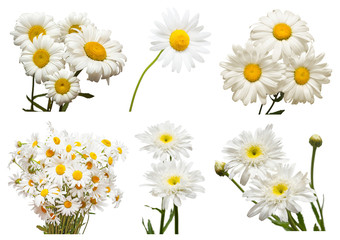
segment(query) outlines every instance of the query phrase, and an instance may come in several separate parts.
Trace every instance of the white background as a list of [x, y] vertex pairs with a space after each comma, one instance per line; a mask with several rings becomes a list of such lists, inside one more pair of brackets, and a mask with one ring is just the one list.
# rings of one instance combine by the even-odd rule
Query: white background
[[[315, 175], [315, 185], [319, 196], [326, 195], [324, 214], [328, 237], [338, 233], [339, 195], [338, 184], [339, 168], [339, 96], [338, 68], [339, 40], [339, 16], [336, 1], [213, 1], [149, 1], [87, 1], [9, 1], [2, 8], [1, 21], [1, 93], [0, 105], [1, 109], [0, 144], [1, 223], [2, 235], [17, 239], [24, 237], [31, 239], [42, 238], [42, 233], [34, 227], [42, 223], [30, 209], [28, 200], [18, 196], [14, 190], [7, 186], [10, 173], [7, 167], [15, 140], [29, 138], [34, 131], [43, 136], [47, 129], [46, 121], [51, 121], [55, 128], [75, 132], [87, 132], [123, 141], [129, 148], [128, 160], [117, 165], [118, 184], [125, 192], [120, 208], [116, 209], [108, 207], [91, 218], [85, 235], [86, 239], [101, 238], [110, 239], [145, 238], [160, 239], [160, 236], [147, 237], [141, 224], [142, 217], [151, 218], [155, 228], [158, 232], [159, 215], [143, 206], [147, 204], [157, 207], [161, 201], [149, 194], [149, 188], [139, 186], [146, 182], [143, 176], [154, 160], [148, 153], [138, 151], [142, 144], [133, 135], [145, 131], [148, 126], [168, 120], [183, 127], [194, 137], [193, 148], [189, 161], [194, 161], [194, 168], [201, 170], [207, 181], [203, 183], [206, 193], [185, 201], [179, 210], [180, 232], [178, 239], [199, 238], [221, 238], [284, 239], [288, 238], [299, 239], [301, 235], [287, 233], [267, 221], [261, 222], [256, 217], [249, 219], [246, 215], [252, 204], [244, 200], [238, 190], [227, 178], [220, 178], [214, 172], [214, 160], [223, 160], [222, 147], [243, 130], [252, 130], [273, 123], [276, 134], [281, 137], [287, 157], [296, 165], [296, 169], [305, 172], [309, 171], [312, 148], [307, 141], [314, 132], [322, 136], [324, 144], [317, 152]], [[112, 30], [111, 38], [120, 41], [124, 46], [123, 53], [129, 58], [121, 75], [112, 78], [108, 87], [105, 80], [97, 84], [86, 81], [85, 73], [80, 74], [82, 92], [90, 92], [96, 96], [92, 99], [75, 99], [66, 113], [25, 113], [20, 109], [30, 107], [24, 96], [30, 94], [31, 78], [26, 76], [23, 67], [18, 63], [20, 48], [13, 45], [13, 38], [9, 33], [13, 30], [16, 20], [21, 13], [37, 11], [52, 15], [57, 22], [72, 12], [86, 12], [98, 28]], [[244, 44], [249, 37], [250, 25], [273, 9], [289, 10], [299, 15], [306, 21], [315, 40], [316, 53], [326, 52], [325, 60], [333, 70], [330, 84], [323, 87], [323, 99], [317, 99], [313, 105], [307, 104], [291, 105], [280, 102], [274, 110], [287, 109], [283, 116], [258, 116], [259, 103], [244, 107], [241, 102], [233, 103], [231, 90], [224, 91], [219, 64], [231, 51], [232, 44]], [[204, 25], [206, 31], [211, 32], [209, 54], [205, 55], [205, 64], [198, 63], [189, 74], [184, 67], [180, 74], [172, 73], [170, 68], [162, 68], [160, 63], [156, 63], [145, 76], [138, 92], [133, 113], [128, 113], [129, 104], [140, 74], [158, 53], [149, 51], [151, 31], [155, 20], [162, 21], [161, 13], [170, 7], [175, 7], [181, 14], [190, 9], [191, 16], [200, 12], [200, 25]], [[309, 229], [315, 223], [308, 203], [303, 210]], [[167, 231], [167, 238], [173, 237], [173, 224]], [[37, 93], [43, 93], [45, 88], [38, 86]], [[307, 237], [316, 238], [317, 234], [309, 233]]]

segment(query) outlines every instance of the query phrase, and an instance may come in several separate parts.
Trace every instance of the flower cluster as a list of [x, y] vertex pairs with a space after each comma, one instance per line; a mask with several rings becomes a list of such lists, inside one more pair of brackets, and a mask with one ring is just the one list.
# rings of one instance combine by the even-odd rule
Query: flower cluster
[[[45, 228], [42, 228], [44, 232], [55, 233], [49, 231], [50, 227], [63, 229], [64, 233], [71, 233], [64, 229], [70, 229], [68, 230], [78, 234], [79, 229], [69, 227], [74, 220], [73, 224], [80, 228], [85, 216], [89, 214], [92, 210], [98, 209], [102, 210], [106, 200], [109, 199], [115, 207], [118, 207], [122, 197], [122, 192], [115, 186], [116, 176], [112, 168], [118, 160], [125, 159], [127, 150], [125, 146], [118, 142], [112, 143], [108, 139], [95, 137], [88, 135], [70, 134], [65, 131], [56, 131], [50, 125], [50, 130], [46, 139], [40, 139], [37, 134], [33, 134], [31, 138], [25, 141], [16, 141], [16, 148], [12, 153], [12, 158], [10, 165], [16, 164], [21, 170], [21, 172], [12, 176], [10, 184], [21, 194], [32, 199], [33, 210], [46, 224]], [[67, 218], [69, 222], [65, 222]]]
[[[241, 100], [244, 105], [255, 102], [259, 99], [262, 105], [266, 104], [267, 100], [267, 95], [273, 95], [273, 102], [284, 100], [293, 104], [310, 102], [314, 104], [314, 96], [321, 98], [321, 93], [322, 85], [329, 83], [329, 78], [331, 74], [331, 70], [327, 68], [325, 63], [320, 63], [325, 54], [316, 55], [312, 44], [313, 38], [306, 23], [298, 16], [288, 11], [283, 12], [279, 10], [275, 10], [260, 18], [260, 22], [253, 25], [249, 40], [244, 47], [238, 45], [233, 47], [234, 55], [229, 55], [228, 61], [219, 63], [224, 69], [222, 73], [224, 81], [224, 89], [231, 89], [234, 101]], [[279, 111], [275, 114], [281, 114], [283, 111]]]
[[[20, 16], [15, 25], [15, 30], [11, 33], [14, 37], [14, 44], [21, 47], [22, 51], [20, 61], [24, 66], [27, 75], [33, 77], [31, 98], [27, 97], [31, 103], [31, 107], [30, 111], [34, 111], [34, 106], [43, 111], [51, 111], [53, 102], [62, 107], [60, 110], [65, 111], [69, 103], [78, 96], [90, 98], [94, 95], [81, 93], [78, 76], [82, 70], [86, 70], [88, 76], [88, 80], [97, 82], [101, 79], [105, 79], [109, 83], [110, 77], [117, 75], [122, 71], [126, 58], [122, 53], [122, 45], [118, 42], [110, 39], [111, 31], [101, 30], [97, 29], [90, 21], [85, 14], [72, 13], [65, 19], [58, 24], [54, 22], [52, 17], [43, 13], [25, 13]], [[44, 83], [48, 93], [44, 94], [34, 95], [34, 82], [39, 84]], [[49, 100], [46, 109], [34, 101], [36, 98], [46, 96]], [[65, 69], [67, 65], [69, 70]]]
[[[179, 126], [177, 127], [173, 124], [169, 122], [165, 122], [151, 127], [144, 133], [136, 135], [136, 137], [146, 144], [141, 150], [146, 150], [153, 153], [153, 157], [160, 160], [160, 162], [156, 164], [152, 164], [152, 171], [147, 172], [145, 176], [150, 183], [146, 185], [152, 186], [151, 195], [162, 198], [162, 205], [161, 209], [158, 209], [162, 215], [160, 234], [164, 233], [166, 229], [164, 225], [164, 218], [165, 212], [172, 200], [174, 208], [171, 210], [169, 220], [171, 222], [173, 216], [175, 219], [175, 233], [178, 234], [178, 208], [186, 198], [194, 198], [197, 196], [197, 192], [204, 192], [204, 188], [197, 183], [204, 181], [204, 177], [202, 176], [200, 171], [191, 171], [192, 163], [187, 163], [181, 159], [181, 155], [189, 157], [188, 150], [192, 150], [191, 141], [192, 137], [184, 130]], [[152, 227], [145, 228], [147, 233], [153, 233]]]

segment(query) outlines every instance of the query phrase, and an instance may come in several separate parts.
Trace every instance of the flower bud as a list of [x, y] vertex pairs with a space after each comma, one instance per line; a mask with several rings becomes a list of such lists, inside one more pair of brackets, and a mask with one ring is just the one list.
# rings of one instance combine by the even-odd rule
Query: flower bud
[[316, 134], [315, 134], [311, 136], [309, 140], [309, 143], [314, 147], [320, 147], [322, 144], [322, 140], [320, 136]]
[[19, 147], [19, 149], [22, 145], [21, 141], [17, 141], [17, 147]]
[[225, 170], [224, 168], [226, 163], [224, 162], [215, 161], [215, 170], [216, 174], [220, 176], [224, 176], [225, 174]]

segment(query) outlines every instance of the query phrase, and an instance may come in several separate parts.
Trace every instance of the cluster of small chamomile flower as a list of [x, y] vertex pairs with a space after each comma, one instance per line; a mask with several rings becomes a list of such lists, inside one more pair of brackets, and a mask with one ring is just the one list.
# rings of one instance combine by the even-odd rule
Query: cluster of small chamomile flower
[[[224, 89], [230, 89], [233, 93], [232, 99], [235, 101], [241, 100], [245, 106], [258, 100], [262, 103], [260, 112], [267, 101], [267, 94], [272, 99], [273, 103], [281, 101], [282, 99], [293, 104], [310, 102], [308, 103], [314, 103], [314, 96], [322, 98], [321, 93], [322, 85], [329, 83], [329, 78], [331, 74], [331, 70], [326, 67], [327, 63], [320, 63], [325, 55], [323, 54], [315, 55], [313, 44], [314, 40], [305, 21], [301, 20], [300, 17], [288, 11], [283, 12], [279, 10], [275, 10], [260, 18], [258, 23], [252, 25], [252, 29], [250, 34], [250, 38], [244, 47], [237, 45], [233, 46], [234, 55], [228, 55], [228, 61], [219, 63], [224, 70], [221, 74], [224, 80]], [[282, 114], [283, 110], [271, 114]], [[267, 113], [270, 113], [271, 107]]]
[[[159, 160], [160, 162], [152, 165], [152, 171], [147, 172], [145, 176], [150, 183], [145, 185], [152, 187], [150, 193], [154, 196], [163, 198], [162, 199], [161, 209], [153, 208], [151, 209], [156, 209], [162, 214], [161, 219], [160, 234], [164, 233], [168, 225], [174, 217], [175, 223], [175, 234], [178, 234], [178, 208], [186, 198], [194, 198], [197, 196], [197, 192], [204, 192], [204, 188], [197, 183], [204, 181], [204, 178], [199, 170], [191, 171], [192, 163], [187, 163], [181, 159], [181, 156], [189, 157], [188, 150], [192, 150], [191, 142], [192, 138], [188, 133], [179, 126], [176, 126], [168, 121], [163, 123], [149, 127], [148, 130], [144, 133], [136, 135], [137, 138], [147, 145], [140, 149], [153, 153], [153, 158]], [[168, 224], [164, 225], [164, 215], [171, 201], [173, 204], [173, 208], [170, 212], [169, 217]], [[148, 227], [143, 226], [148, 234], [154, 233], [150, 220], [148, 220]]]
[[[215, 170], [218, 175], [229, 177], [238, 188], [243, 192], [243, 196], [255, 204], [248, 212], [248, 217], [252, 217], [259, 214], [260, 221], [267, 219], [289, 231], [298, 230], [307, 230], [303, 220], [302, 209], [299, 202], [307, 202], [312, 204], [317, 212], [314, 202], [318, 200], [313, 184], [311, 185], [306, 172], [304, 175], [302, 172], [294, 173], [294, 165], [290, 165], [284, 157], [281, 140], [276, 137], [272, 129], [272, 125], [268, 125], [265, 129], [257, 129], [254, 134], [244, 130], [239, 136], [228, 142], [227, 146], [222, 151], [227, 154], [227, 162], [215, 162]], [[311, 136], [310, 142], [313, 148], [320, 147], [322, 142], [320, 137]], [[321, 226], [316, 228], [324, 230], [323, 218], [317, 217], [318, 223]], [[246, 184], [250, 182], [249, 190], [244, 191], [241, 186]], [[235, 176], [240, 176], [240, 186], [234, 179]], [[295, 220], [291, 213], [297, 214], [298, 220]], [[319, 209], [320, 213], [316, 216], [322, 216], [322, 209]], [[312, 160], [312, 167], [314, 164], [315, 153]], [[313, 183], [313, 173], [311, 173], [311, 182]]]
[[11, 166], [16, 165], [20, 171], [12, 176], [9, 185], [11, 185], [17, 190], [19, 194], [32, 199], [33, 210], [46, 223], [45, 227], [39, 227], [46, 233], [78, 233], [83, 223], [84, 218], [97, 209], [102, 210], [107, 199], [111, 201], [114, 207], [118, 207], [122, 198], [122, 193], [115, 184], [116, 176], [113, 171], [113, 167], [118, 160], [125, 160], [127, 152], [126, 146], [119, 142], [111, 143], [109, 139], [95, 137], [89, 134], [71, 134], [65, 131], [60, 131], [54, 130], [50, 124], [48, 136], [44, 139], [39, 138], [37, 134], [33, 134], [31, 138], [24, 141], [21, 140], [16, 142], [15, 150], [12, 153]]
[[[51, 111], [54, 102], [59, 105], [61, 111], [66, 111], [68, 104], [78, 96], [89, 98], [94, 96], [87, 93], [81, 93], [78, 75], [85, 69], [88, 76], [88, 80], [97, 82], [101, 79], [106, 79], [109, 84], [110, 77], [117, 75], [122, 71], [126, 58], [122, 53], [122, 46], [119, 42], [110, 39], [111, 31], [107, 30], [100, 30], [88, 19], [86, 14], [78, 13], [72, 13], [66, 18], [58, 23], [54, 22], [53, 17], [42, 13], [23, 13], [16, 22], [15, 29], [11, 33], [14, 37], [14, 44], [21, 47], [22, 51], [20, 61], [23, 65], [28, 76], [32, 76], [32, 90], [31, 97], [27, 97], [31, 104], [31, 108], [27, 111], [33, 111], [35, 107], [43, 111]], [[44, 83], [48, 93], [34, 95], [34, 83]], [[46, 96], [49, 100], [46, 108], [36, 102], [36, 98]], [[67, 65], [69, 70], [66, 69]]]

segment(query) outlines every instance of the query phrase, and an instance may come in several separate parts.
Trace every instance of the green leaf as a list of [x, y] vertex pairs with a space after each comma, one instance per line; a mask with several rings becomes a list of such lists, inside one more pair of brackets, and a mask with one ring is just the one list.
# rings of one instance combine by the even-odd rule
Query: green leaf
[[142, 224], [147, 234], [148, 234], [148, 231], [145, 225], [144, 220], [142, 217]]
[[146, 205], [144, 206], [152, 209], [152, 210], [156, 210], [160, 213], [162, 213], [160, 214], [164, 213], [164, 210], [162, 210], [158, 208], [154, 208], [150, 206]]
[[62, 107], [61, 110], [62, 112], [66, 112], [67, 109], [69, 105], [69, 103], [65, 103]]
[[286, 110], [281, 110], [271, 113], [267, 114], [269, 115], [280, 115]]
[[316, 223], [313, 228], [313, 231], [320, 231], [319, 227], [318, 227]]
[[95, 96], [89, 93], [80, 93], [77, 95], [85, 98], [92, 98]]
[[45, 94], [41, 94], [33, 96], [33, 100], [37, 98], [42, 97], [47, 95], [47, 93], [43, 93]]
[[44, 232], [46, 232], [47, 229], [46, 228], [39, 225], [35, 226], [40, 230]]
[[27, 109], [23, 109], [25, 108], [21, 109], [26, 112], [37, 112], [35, 110]]
[[173, 219], [174, 215], [174, 212], [172, 208], [170, 212], [169, 218], [164, 227], [163, 228], [163, 233], [164, 233]]
[[312, 209], [318, 222], [319, 224], [320, 222], [320, 217], [318, 212], [314, 204], [315, 203], [311, 203]]
[[279, 226], [283, 228], [287, 231], [294, 231], [294, 229], [289, 226], [291, 225], [287, 222], [284, 222], [280, 221], [279, 217], [275, 216], [277, 215], [273, 215], [271, 216], [275, 218], [274, 219], [270, 218], [269, 219], [273, 224]]
[[143, 217], [142, 219], [142, 223], [147, 234], [154, 234], [154, 232], [150, 219], [148, 219], [148, 221], [147, 228], [145, 225]]
[[279, 96], [279, 97], [272, 101], [276, 102], [280, 102], [284, 97], [284, 93], [282, 92], [280, 92], [276, 94]]
[[47, 112], [47, 110], [45, 108], [38, 104], [33, 101], [26, 95], [26, 99], [27, 98], [29, 102], [33, 103], [34, 106], [45, 112]]
[[304, 220], [303, 216], [300, 212], [296, 214], [298, 218], [298, 224], [299, 228], [303, 231], [307, 231]]

